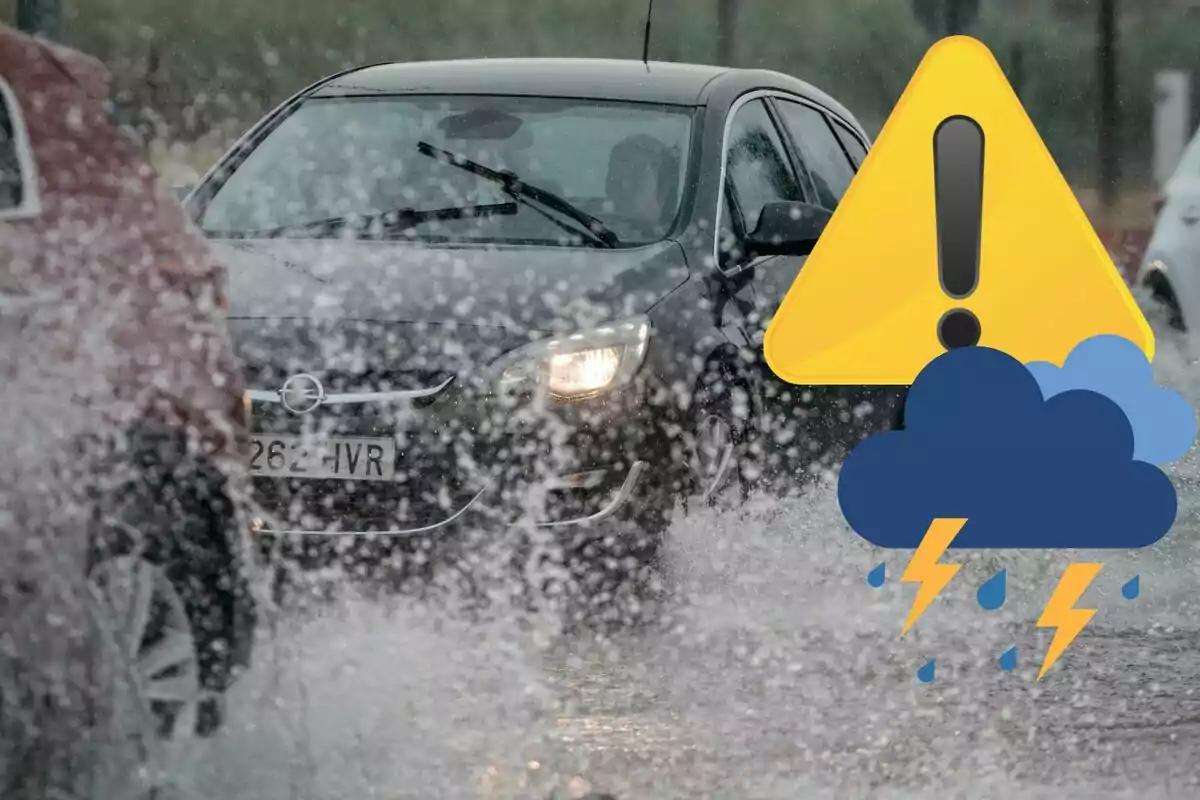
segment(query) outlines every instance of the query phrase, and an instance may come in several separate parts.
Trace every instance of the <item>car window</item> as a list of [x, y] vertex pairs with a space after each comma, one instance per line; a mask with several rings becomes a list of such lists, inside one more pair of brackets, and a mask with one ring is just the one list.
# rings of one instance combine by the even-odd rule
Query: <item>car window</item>
[[[215, 236], [294, 226], [324, 219], [377, 214], [403, 208], [426, 210], [510, 203], [513, 198], [498, 183], [428, 156], [419, 145], [456, 154], [493, 170], [510, 170], [527, 183], [554, 193], [610, 228], [625, 246], [663, 239], [676, 219], [685, 182], [694, 109], [679, 106], [507, 96], [428, 96], [373, 98], [318, 98], [306, 101], [259, 145], [215, 193], [200, 217], [202, 229]], [[561, 244], [579, 226], [561, 213], [523, 202], [513, 214], [431, 220], [417, 224], [405, 237], [425, 241]]]
[[730, 129], [727, 159], [727, 188], [740, 212], [743, 231], [754, 231], [763, 207], [766, 203], [782, 201], [802, 201], [804, 196], [796, 177], [787, 159], [783, 143], [763, 101], [753, 100], [743, 105], [736, 113]]
[[844, 125], [836, 120], [832, 120], [835, 133], [853, 162], [856, 170], [860, 167], [866, 156], [867, 150], [857, 135]]
[[11, 218], [36, 213], [37, 207], [36, 188], [33, 178], [33, 163], [22, 115], [14, 94], [5, 82], [0, 81], [0, 218]]
[[781, 100], [777, 104], [786, 126], [813, 181], [819, 203], [829, 209], [835, 209], [854, 176], [855, 170], [822, 112], [810, 106], [795, 102]]

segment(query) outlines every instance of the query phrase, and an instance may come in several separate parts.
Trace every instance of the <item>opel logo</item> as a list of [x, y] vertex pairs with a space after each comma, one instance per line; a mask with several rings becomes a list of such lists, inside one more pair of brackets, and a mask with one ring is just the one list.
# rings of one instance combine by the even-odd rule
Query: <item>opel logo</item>
[[325, 398], [324, 388], [320, 381], [311, 374], [302, 373], [290, 377], [283, 385], [279, 392], [281, 402], [286, 409], [295, 414], [305, 414], [311, 412], [324, 402]]

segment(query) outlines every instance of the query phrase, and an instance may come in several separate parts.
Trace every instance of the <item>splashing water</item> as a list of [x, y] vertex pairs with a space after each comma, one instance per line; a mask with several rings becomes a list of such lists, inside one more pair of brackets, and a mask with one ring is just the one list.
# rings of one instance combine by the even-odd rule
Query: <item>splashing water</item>
[[[1113, 575], [1155, 574], [1154, 605], [1105, 603], [1122, 585], [1096, 586], [1102, 613], [1074, 646], [1075, 652], [1040, 686], [1001, 678], [1020, 673], [1016, 651], [1044, 652], [1049, 635], [1032, 624], [1064, 565], [1089, 553], [1018, 553], [960, 553], [964, 568], [914, 633], [900, 641], [896, 635], [911, 603], [913, 586], [883, 580], [904, 561], [861, 541], [843, 522], [832, 485], [786, 501], [756, 499], [740, 511], [697, 511], [672, 527], [666, 560], [676, 601], [662, 627], [603, 640], [552, 637], [552, 644], [516, 614], [470, 625], [434, 610], [350, 600], [313, 617], [283, 620], [251, 670], [234, 689], [226, 727], [198, 750], [180, 777], [185, 799], [222, 796], [264, 800], [339, 800], [343, 797], [447, 798], [580, 796], [587, 791], [668, 798], [727, 796], [764, 800], [855, 795], [919, 798], [939, 789], [949, 796], [1118, 798], [1134, 782], [1142, 799], [1179, 796], [1200, 756], [1200, 741], [1187, 722], [1195, 707], [1181, 687], [1195, 671], [1188, 658], [1200, 641], [1194, 620], [1195, 537], [1172, 535], [1142, 552], [1098, 554]], [[1169, 468], [1181, 494], [1177, 533], [1198, 531], [1195, 455]], [[1199, 398], [1190, 367], [1163, 336], [1156, 365], [1161, 380]], [[1002, 574], [1004, 601], [994, 614], [979, 615], [980, 591]], [[932, 682], [936, 669], [933, 655], [948, 669], [935, 694], [912, 687], [914, 663]], [[1164, 682], [1154, 697], [1143, 691], [1147, 673]], [[866, 577], [876, 592], [862, 593], [862, 563], [877, 564]], [[1162, 735], [1151, 742], [1143, 734], [1147, 718]], [[1090, 715], [1105, 720], [1105, 727], [1075, 726]], [[1122, 757], [1116, 766], [1109, 747], [1120, 736]]]
[[530, 640], [516, 629], [515, 617], [471, 623], [409, 602], [381, 603], [349, 596], [306, 618], [282, 620], [274, 640], [265, 644], [254, 672], [240, 681], [229, 701], [235, 714], [214, 740], [204, 742], [187, 774], [181, 776], [181, 798], [235, 797], [274, 800], [373, 797], [385, 786], [388, 798], [420, 800], [473, 796], [470, 791], [502, 775], [528, 772], [525, 750], [535, 748], [546, 729], [540, 723], [548, 698], [525, 648]]

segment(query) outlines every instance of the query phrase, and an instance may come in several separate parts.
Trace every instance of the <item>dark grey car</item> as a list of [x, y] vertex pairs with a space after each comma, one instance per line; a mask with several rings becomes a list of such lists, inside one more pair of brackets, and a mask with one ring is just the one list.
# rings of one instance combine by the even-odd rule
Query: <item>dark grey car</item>
[[571, 567], [576, 579], [603, 593], [654, 563], [669, 516], [680, 499], [711, 499], [760, 484], [795, 486], [865, 434], [897, 423], [904, 392], [892, 389], [795, 387], [780, 383], [765, 365], [760, 347], [766, 326], [867, 151], [868, 139], [847, 109], [806, 83], [772, 72], [624, 60], [486, 60], [376, 65], [336, 75], [302, 91], [263, 120], [215, 167], [187, 200], [195, 219], [227, 258], [231, 279], [230, 326], [252, 390], [255, 490], [265, 510], [258, 535], [309, 565], [340, 557], [359, 563], [408, 565], [492, 521], [519, 523]]

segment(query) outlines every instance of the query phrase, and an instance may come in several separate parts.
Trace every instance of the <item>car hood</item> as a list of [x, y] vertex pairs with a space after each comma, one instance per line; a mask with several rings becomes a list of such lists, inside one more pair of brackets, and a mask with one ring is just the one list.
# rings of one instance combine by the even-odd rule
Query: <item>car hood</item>
[[670, 241], [639, 248], [616, 250], [505, 246], [436, 248], [391, 242], [368, 242], [275, 240], [215, 243], [229, 268], [230, 318], [314, 318], [387, 322], [441, 322], [531, 330], [563, 331], [577, 329], [644, 312], [688, 277], [681, 247]]
[[682, 251], [673, 241], [630, 250], [581, 250], [545, 247], [473, 247], [433, 248], [386, 242], [274, 241], [216, 242], [229, 271], [229, 329], [252, 388], [276, 388], [288, 375], [308, 371], [320, 374], [331, 389], [363, 391], [385, 385], [395, 388], [419, 388], [440, 383], [447, 375], [474, 372], [503, 353], [543, 334], [578, 330], [644, 312], [688, 277]]

